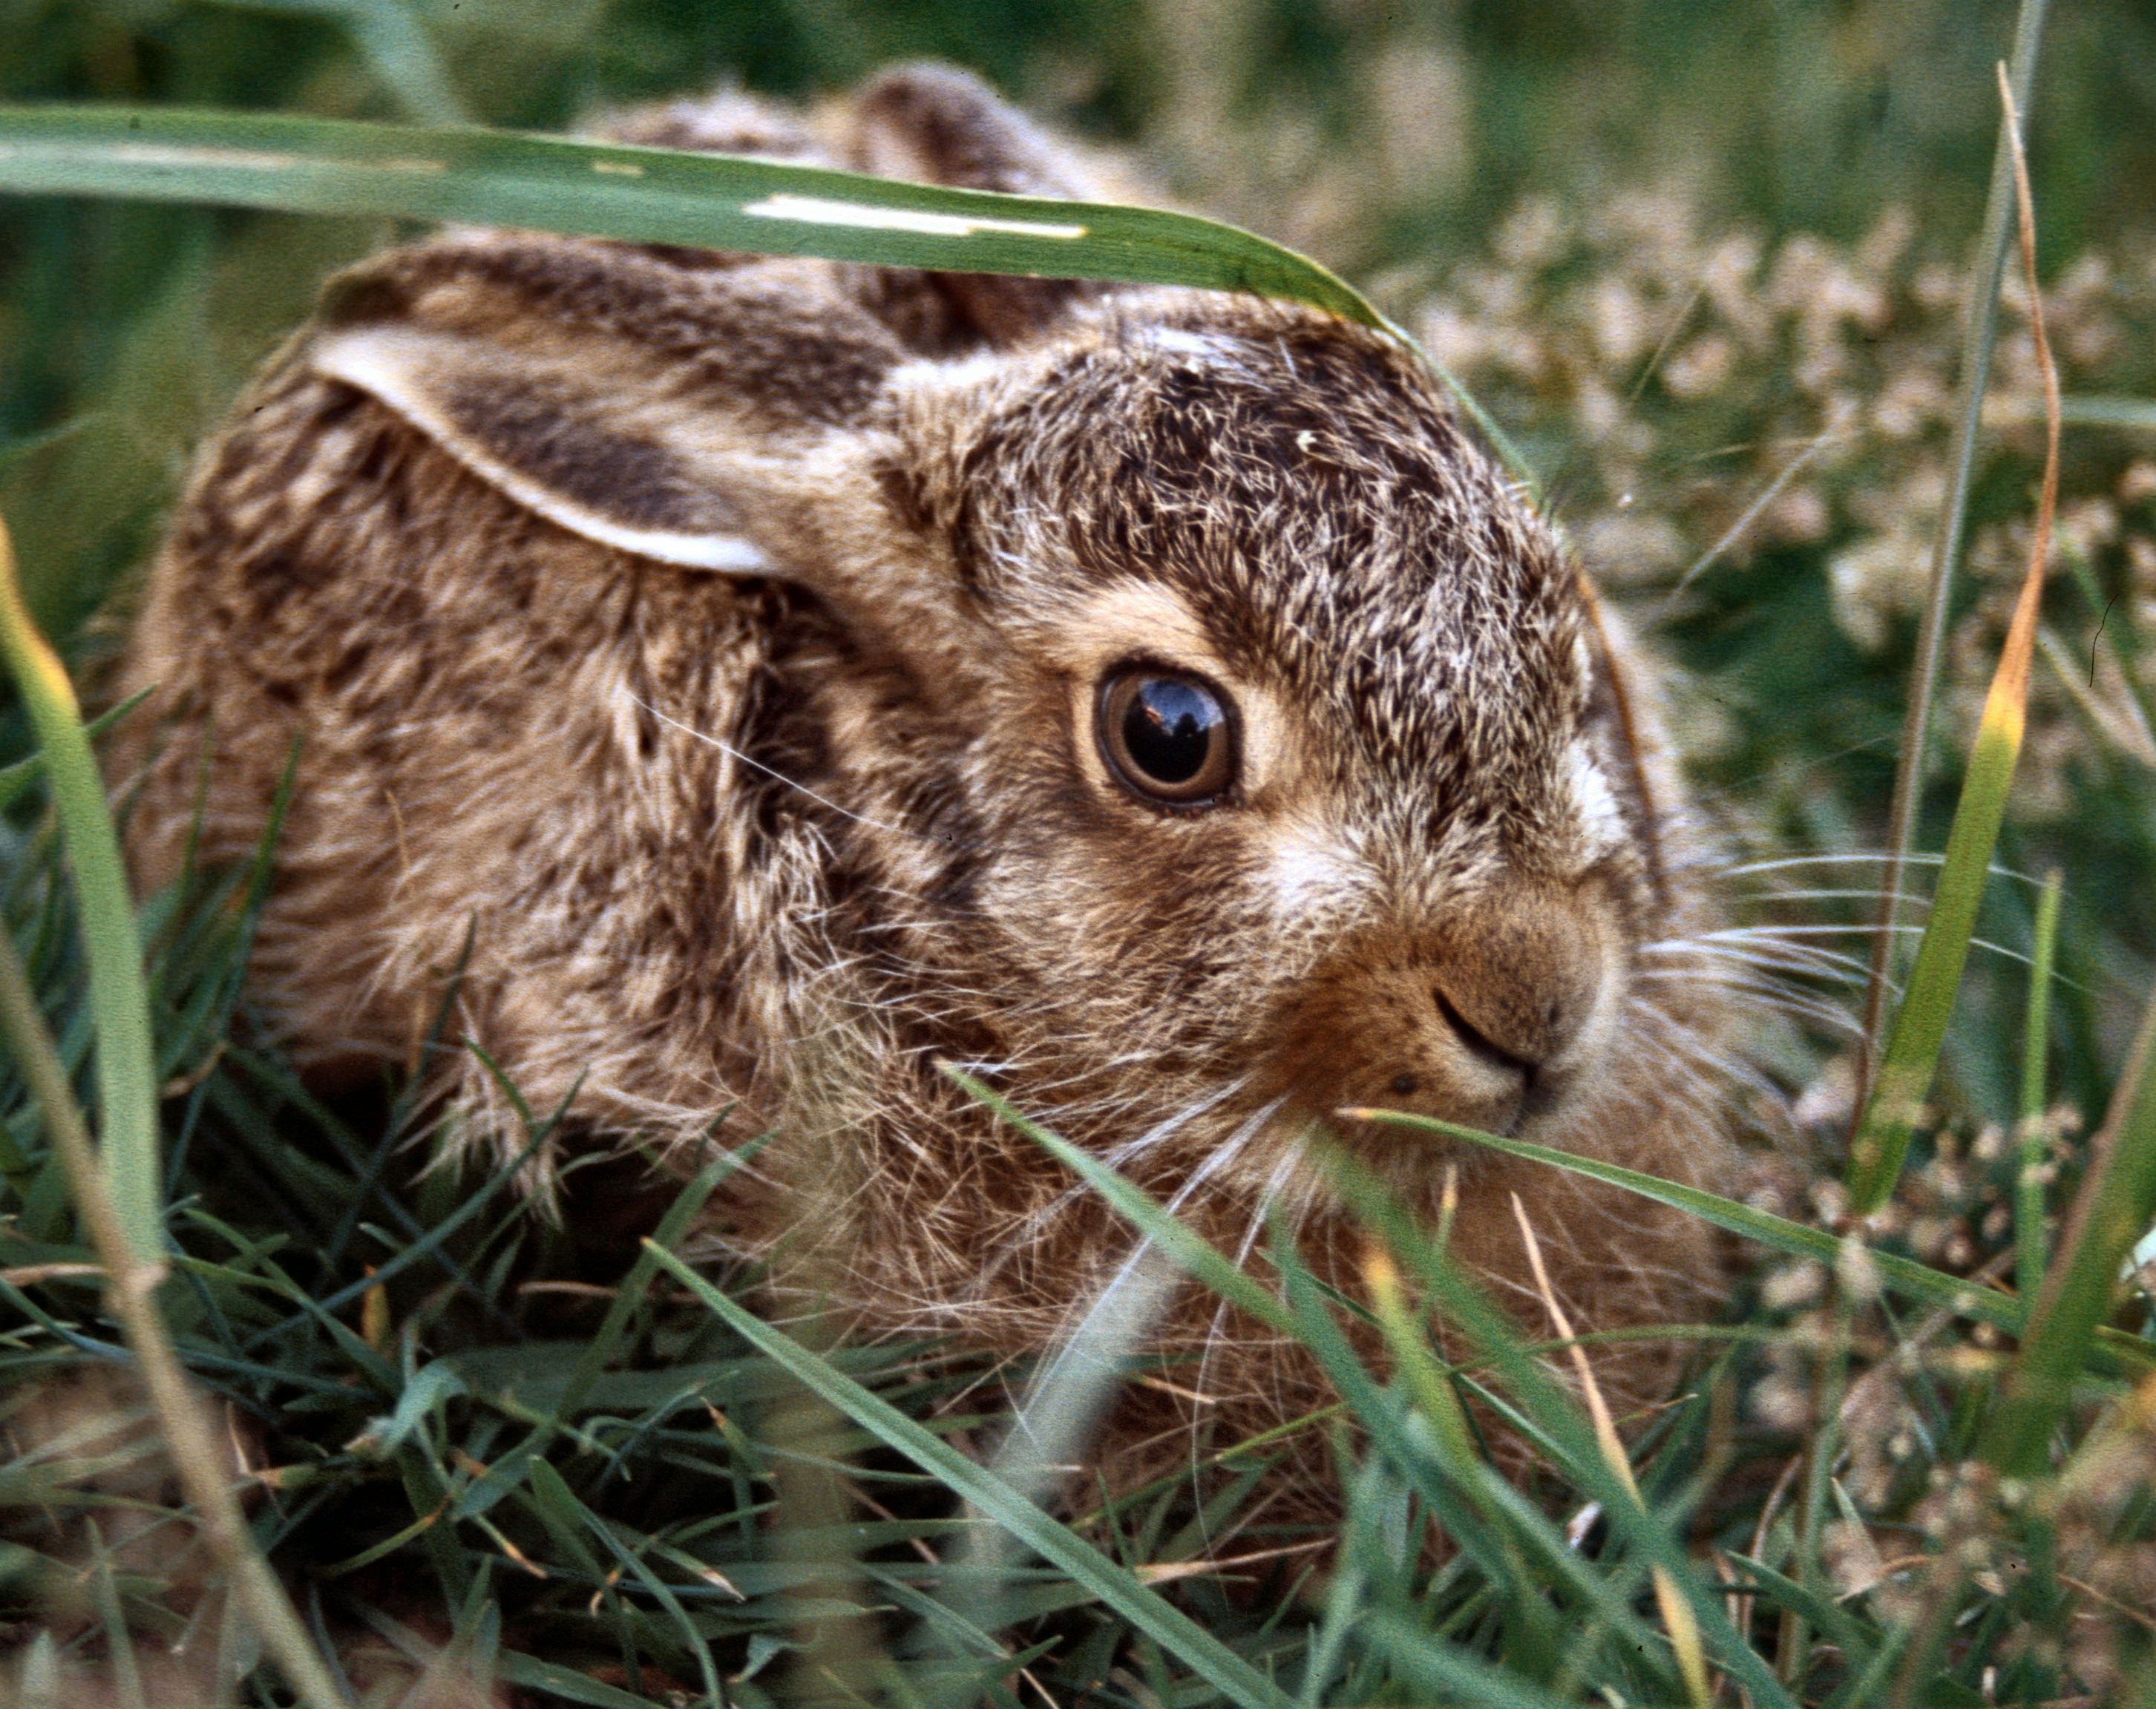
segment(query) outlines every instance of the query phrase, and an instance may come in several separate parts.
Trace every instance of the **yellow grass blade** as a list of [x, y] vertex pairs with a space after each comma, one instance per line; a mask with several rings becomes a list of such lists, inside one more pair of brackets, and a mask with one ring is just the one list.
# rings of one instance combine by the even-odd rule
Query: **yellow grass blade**
[[[1629, 1458], [1583, 1347], [1550, 1283], [1537, 1239], [1517, 1193], [1511, 1200], [1540, 1295], [1559, 1339], [1571, 1343], [1569, 1350], [1604, 1460], [1637, 1501], [1645, 1505]], [[1650, 1568], [1657, 1604], [1671, 1639], [1691, 1704], [1704, 1709], [1711, 1699], [1700, 1630], [1693, 1610], [1667, 1569], [1657, 1563]]]

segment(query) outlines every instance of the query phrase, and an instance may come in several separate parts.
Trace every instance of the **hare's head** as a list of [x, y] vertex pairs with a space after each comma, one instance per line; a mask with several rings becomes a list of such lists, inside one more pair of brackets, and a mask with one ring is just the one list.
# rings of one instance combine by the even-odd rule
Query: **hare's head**
[[[964, 659], [937, 675], [963, 742], [935, 787], [956, 802], [950, 926], [978, 988], [998, 993], [998, 1045], [1074, 1116], [1090, 1104], [1167, 1144], [1184, 1121], [1218, 1154], [1224, 1121], [1254, 1140], [1351, 1106], [1384, 1105], [1488, 1128], [1558, 1133], [1605, 1082], [1625, 1013], [1636, 1000], [1636, 950], [1667, 928], [1657, 808], [1595, 609], [1549, 532], [1463, 436], [1424, 370], [1381, 336], [1302, 310], [1166, 293], [1123, 295], [1078, 314], [1036, 348], [968, 369], [897, 373], [894, 519], [927, 547], [920, 567], [947, 601], [934, 632]], [[1258, 1143], [1249, 1161], [1270, 1170], [1278, 1149]]]
[[1281, 1137], [1344, 1106], [1379, 1105], [1560, 1139], [1609, 1077], [1628, 1013], [1646, 1007], [1636, 956], [1671, 916], [1656, 788], [1592, 602], [1548, 530], [1464, 436], [1427, 372], [1384, 337], [1310, 310], [1190, 292], [1034, 293], [1024, 327], [1008, 315], [956, 354], [921, 355], [824, 272], [784, 262], [693, 271], [604, 246], [480, 239], [390, 257], [343, 290], [316, 338], [315, 365], [379, 397], [507, 492], [587, 538], [706, 574], [783, 580], [808, 593], [819, 639], [786, 663], [785, 716], [757, 731], [711, 731], [800, 787], [784, 809], [819, 824], [852, 951], [851, 989], [915, 1059], [953, 1055], [1000, 1070], [1023, 1100], [1074, 1127], [1273, 1170]]

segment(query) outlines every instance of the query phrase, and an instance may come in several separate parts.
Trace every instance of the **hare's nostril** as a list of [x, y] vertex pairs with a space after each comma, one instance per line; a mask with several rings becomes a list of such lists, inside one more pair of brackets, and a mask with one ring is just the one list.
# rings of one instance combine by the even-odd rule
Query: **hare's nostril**
[[1540, 1062], [1503, 1048], [1467, 1020], [1441, 986], [1432, 988], [1432, 997], [1441, 1017], [1470, 1051], [1493, 1065], [1520, 1074], [1526, 1084], [1532, 1086], [1540, 1065]]
[[1419, 1082], [1414, 1074], [1403, 1073], [1395, 1076], [1390, 1084], [1390, 1090], [1395, 1096], [1404, 1096], [1412, 1095], [1418, 1090]]

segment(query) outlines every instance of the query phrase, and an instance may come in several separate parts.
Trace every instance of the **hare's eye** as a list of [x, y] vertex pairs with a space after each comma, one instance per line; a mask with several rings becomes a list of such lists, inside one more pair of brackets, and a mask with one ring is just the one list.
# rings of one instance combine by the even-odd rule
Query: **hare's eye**
[[1236, 761], [1234, 721], [1228, 696], [1200, 677], [1133, 665], [1113, 670], [1104, 679], [1097, 704], [1097, 736], [1105, 760], [1119, 781], [1143, 798], [1165, 804], [1188, 807], [1210, 805], [1226, 793], [1234, 781]]

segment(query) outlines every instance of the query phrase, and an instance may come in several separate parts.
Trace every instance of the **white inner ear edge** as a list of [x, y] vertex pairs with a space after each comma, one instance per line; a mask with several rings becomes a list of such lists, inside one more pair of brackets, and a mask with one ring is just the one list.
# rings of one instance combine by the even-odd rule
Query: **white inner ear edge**
[[683, 533], [627, 527], [578, 505], [501, 462], [452, 423], [413, 375], [487, 366], [490, 355], [470, 340], [399, 327], [376, 327], [318, 337], [311, 348], [310, 362], [316, 372], [365, 392], [391, 408], [471, 470], [516, 502], [569, 531], [605, 546], [678, 566], [730, 574], [769, 574], [775, 566], [762, 548], [739, 535]]

